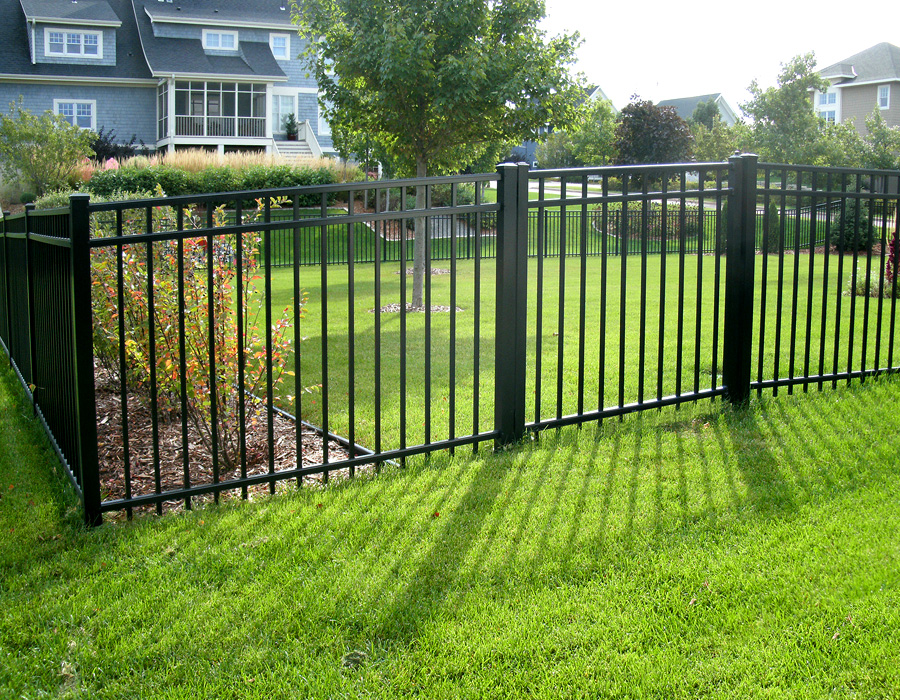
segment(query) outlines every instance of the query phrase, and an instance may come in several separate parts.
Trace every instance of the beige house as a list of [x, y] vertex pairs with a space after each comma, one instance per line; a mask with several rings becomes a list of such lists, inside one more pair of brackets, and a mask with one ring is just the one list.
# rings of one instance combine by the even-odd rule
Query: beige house
[[813, 103], [816, 114], [828, 122], [851, 122], [862, 135], [866, 133], [865, 119], [877, 108], [889, 126], [900, 126], [900, 47], [887, 43], [880, 43], [817, 72], [831, 83], [830, 88], [825, 92], [814, 91]]

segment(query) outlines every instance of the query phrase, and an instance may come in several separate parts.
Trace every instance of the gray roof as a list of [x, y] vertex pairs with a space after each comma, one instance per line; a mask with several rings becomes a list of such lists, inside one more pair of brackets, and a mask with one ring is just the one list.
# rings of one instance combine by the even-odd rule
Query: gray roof
[[[151, 74], [145, 61], [136, 28], [131, 0], [106, 0], [106, 4], [123, 24], [116, 31], [116, 50], [117, 60], [115, 66], [74, 64], [31, 63], [27, 32], [27, 25], [23, 9], [18, 0], [0, 0], [0, 11], [4, 20], [0, 23], [0, 74], [17, 75], [25, 77], [83, 77], [105, 79], [152, 79]], [[42, 5], [38, 0], [31, 0], [31, 5]]]
[[291, 27], [290, 10], [290, 0], [176, 0], [172, 2], [156, 0], [148, 0], [144, 5], [147, 12], [154, 21], [175, 21], [196, 20], [201, 23], [206, 22], [227, 23], [241, 26], [250, 26], [262, 24]]
[[674, 107], [679, 117], [686, 120], [692, 116], [694, 111], [699, 104], [703, 102], [715, 101], [722, 96], [720, 92], [711, 94], [689, 97], [663, 100], [658, 103], [658, 107], [665, 107], [669, 106]]
[[88, 23], [98, 23], [119, 26], [121, 19], [106, 0], [79, 0], [75, 2], [71, 0], [19, 0], [27, 20], [48, 21], [63, 23], [72, 22], [81, 24]]
[[[286, 76], [274, 58], [268, 43], [241, 41], [238, 55], [210, 55], [205, 52], [199, 39], [163, 38], [154, 36], [151, 19], [144, 10], [145, 6], [169, 4], [152, 0], [145, 4], [139, 0], [134, 0], [138, 27], [147, 61], [154, 75], [182, 74], [242, 77], [273, 80], [286, 80]], [[227, 15], [230, 22], [232, 16]]]
[[833, 79], [840, 84], [869, 82], [881, 80], [900, 80], [900, 48], [891, 44], [883, 42], [869, 48], [839, 62], [818, 71], [822, 77]]

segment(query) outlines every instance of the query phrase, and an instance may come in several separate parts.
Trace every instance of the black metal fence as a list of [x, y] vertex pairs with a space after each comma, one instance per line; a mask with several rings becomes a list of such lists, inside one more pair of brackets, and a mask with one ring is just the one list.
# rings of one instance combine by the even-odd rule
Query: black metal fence
[[[503, 165], [493, 174], [95, 204], [75, 195], [68, 209], [5, 218], [0, 233], [0, 338], [84, 501], [87, 522], [98, 524], [104, 512], [182, 503], [262, 487], [274, 492], [277, 483], [347, 473], [413, 455], [493, 441], [501, 445], [553, 427], [720, 396], [742, 403], [753, 390], [806, 387], [898, 370], [894, 357], [898, 180], [883, 173], [762, 164], [746, 155], [726, 163], [529, 172], [525, 165]], [[450, 205], [385, 211], [357, 211], [356, 202], [385, 201], [384, 190], [448, 187]], [[475, 185], [475, 201], [457, 206], [457, 189]], [[424, 219], [421, 250], [404, 237]], [[408, 272], [417, 256], [427, 275], [419, 282]], [[300, 207], [312, 196], [321, 200], [315, 212]], [[345, 211], [330, 205], [336, 198], [349, 204]], [[496, 202], [483, 195], [495, 186]]]

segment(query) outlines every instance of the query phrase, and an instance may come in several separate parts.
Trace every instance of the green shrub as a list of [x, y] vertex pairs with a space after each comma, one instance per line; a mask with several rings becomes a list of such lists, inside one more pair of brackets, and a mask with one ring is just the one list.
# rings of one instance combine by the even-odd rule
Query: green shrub
[[781, 242], [779, 214], [779, 208], [775, 202], [770, 202], [766, 210], [767, 217], [764, 220], [764, 227], [762, 244], [764, 253], [781, 253]]
[[25, 191], [27, 192], [22, 192], [19, 198], [21, 204], [28, 204], [36, 201], [37, 197], [34, 193]]
[[854, 199], [848, 201], [831, 229], [830, 244], [840, 252], [859, 250], [870, 250], [874, 242], [874, 228], [870, 220], [868, 202]]

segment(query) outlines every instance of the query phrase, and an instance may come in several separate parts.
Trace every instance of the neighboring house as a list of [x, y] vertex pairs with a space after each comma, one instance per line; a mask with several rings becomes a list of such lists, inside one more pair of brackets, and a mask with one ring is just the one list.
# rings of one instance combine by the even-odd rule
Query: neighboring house
[[664, 100], [660, 101], [657, 106], [662, 107], [670, 106], [675, 108], [677, 115], [686, 121], [691, 118], [697, 106], [701, 103], [712, 101], [717, 105], [721, 119], [728, 126], [733, 126], [738, 120], [737, 114], [720, 92], [711, 94]]
[[[514, 147], [510, 153], [510, 157], [518, 161], [529, 163], [532, 168], [539, 168], [536, 153], [539, 142], [535, 141], [525, 141], [522, 145]], [[605, 93], [600, 87], [593, 86], [586, 89], [584, 101], [604, 100], [608, 101], [612, 105], [614, 113], [618, 115], [618, 111]], [[554, 129], [551, 125], [544, 125], [538, 129], [538, 136], [543, 136], [552, 133]]]
[[839, 62], [818, 71], [819, 75], [828, 80], [832, 86], [825, 92], [814, 91], [813, 102], [815, 112], [823, 119], [832, 123], [851, 122], [860, 134], [866, 135], [865, 118], [878, 108], [889, 126], [900, 126], [900, 48], [888, 43], [880, 43]]
[[[278, 151], [290, 155], [333, 153], [330, 129], [320, 112], [318, 87], [296, 56], [305, 48], [290, 20], [290, 3], [286, 0], [31, 0], [0, 0], [0, 109], [21, 97], [25, 108], [37, 114], [49, 110], [84, 128], [114, 130], [122, 142], [134, 136], [156, 149], [206, 148], [221, 152], [247, 150]], [[294, 112], [300, 125], [298, 142], [285, 141], [284, 118]]]

